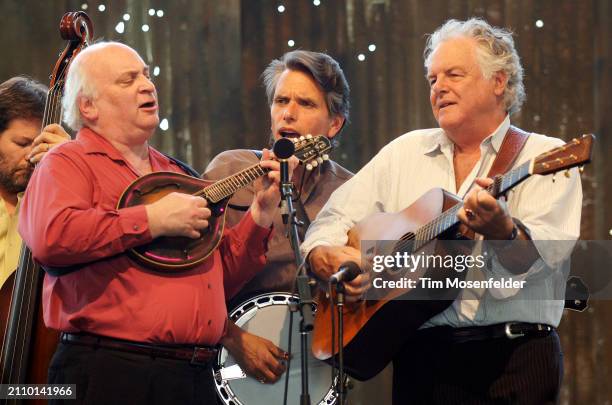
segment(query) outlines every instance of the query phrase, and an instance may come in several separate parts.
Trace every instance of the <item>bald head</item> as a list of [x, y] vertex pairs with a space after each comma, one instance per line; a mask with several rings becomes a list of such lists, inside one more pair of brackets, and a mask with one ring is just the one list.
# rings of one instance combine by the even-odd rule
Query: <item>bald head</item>
[[81, 129], [85, 125], [79, 106], [79, 97], [93, 98], [96, 96], [99, 83], [97, 79], [103, 76], [114, 68], [111, 63], [113, 56], [126, 55], [142, 60], [136, 51], [127, 45], [117, 42], [100, 42], [86, 48], [78, 54], [72, 62], [70, 66], [65, 85], [62, 105], [64, 113], [63, 118], [67, 125], [75, 130]]
[[143, 145], [151, 137], [159, 122], [156, 90], [150, 78], [149, 69], [137, 52], [128, 46], [115, 42], [97, 43], [86, 49], [76, 57], [69, 71], [63, 103], [66, 113], [66, 122], [74, 129], [78, 130], [82, 127], [87, 127], [114, 143], [133, 146]]

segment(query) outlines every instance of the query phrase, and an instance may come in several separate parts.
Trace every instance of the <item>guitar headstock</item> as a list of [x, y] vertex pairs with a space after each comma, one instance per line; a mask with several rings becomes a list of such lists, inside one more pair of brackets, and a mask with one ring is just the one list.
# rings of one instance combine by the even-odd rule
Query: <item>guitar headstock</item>
[[317, 136], [308, 135], [298, 138], [289, 138], [295, 143], [295, 150], [294, 154], [302, 164], [306, 165], [306, 170], [311, 170], [316, 167], [324, 161], [329, 159], [328, 152], [332, 149], [332, 145], [330, 139], [322, 135]]
[[590, 162], [594, 138], [594, 134], [586, 134], [577, 139], [574, 139], [566, 144], [542, 154], [538, 156], [534, 159], [533, 174], [546, 175], [577, 166], [580, 166]]

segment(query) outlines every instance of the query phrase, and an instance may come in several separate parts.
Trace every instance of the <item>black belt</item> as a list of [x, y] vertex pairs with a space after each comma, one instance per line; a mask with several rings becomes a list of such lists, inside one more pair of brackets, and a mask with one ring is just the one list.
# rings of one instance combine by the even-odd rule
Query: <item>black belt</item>
[[503, 338], [510, 339], [514, 339], [524, 337], [543, 337], [549, 335], [555, 328], [546, 324], [518, 322], [508, 322], [504, 323], [482, 326], [455, 328], [448, 326], [442, 326], [420, 329], [417, 333], [418, 338], [434, 339], [454, 343], [462, 343], [472, 341]]
[[218, 352], [218, 348], [207, 346], [181, 346], [159, 345], [124, 340], [90, 334], [84, 334], [62, 333], [61, 338], [62, 343], [109, 349], [163, 358], [189, 361], [192, 365], [207, 366], [214, 358]]

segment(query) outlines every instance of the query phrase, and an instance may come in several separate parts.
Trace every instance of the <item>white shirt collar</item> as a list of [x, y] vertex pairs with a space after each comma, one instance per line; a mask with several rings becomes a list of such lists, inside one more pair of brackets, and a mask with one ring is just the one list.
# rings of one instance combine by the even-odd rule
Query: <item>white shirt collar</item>
[[[481, 142], [481, 149], [490, 144], [497, 153], [510, 126], [509, 114], [504, 119], [496, 129]], [[441, 130], [430, 138], [431, 140], [430, 144], [424, 150], [424, 154], [431, 154], [435, 152], [441, 152], [443, 148], [451, 145], [452, 141], [446, 135], [445, 130]]]

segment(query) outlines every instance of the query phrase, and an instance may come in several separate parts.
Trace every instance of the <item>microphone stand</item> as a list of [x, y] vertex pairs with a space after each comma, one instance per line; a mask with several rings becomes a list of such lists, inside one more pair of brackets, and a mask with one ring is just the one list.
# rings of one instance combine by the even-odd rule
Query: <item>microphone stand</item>
[[344, 372], [343, 347], [343, 332], [344, 328], [343, 321], [344, 293], [345, 291], [344, 282], [341, 281], [336, 284], [336, 291], [337, 303], [336, 301], [338, 320], [338, 380], [336, 384], [338, 397], [338, 401], [339, 405], [344, 405], [345, 395], [346, 394], [344, 380], [345, 379]]
[[293, 205], [292, 197], [293, 193], [293, 183], [289, 181], [288, 159], [280, 159], [281, 185], [281, 212], [284, 224], [288, 226], [288, 234], [294, 254], [297, 267], [300, 271], [296, 279], [299, 299], [299, 308], [301, 316], [300, 326], [301, 346], [301, 374], [302, 392], [300, 398], [300, 405], [311, 405], [308, 384], [308, 355], [309, 351], [308, 340], [308, 334], [313, 328], [313, 302], [309, 282], [309, 278], [305, 273], [305, 266], [302, 265], [304, 260], [299, 248], [300, 243], [298, 231], [298, 226], [302, 224], [296, 217], [296, 211]]

